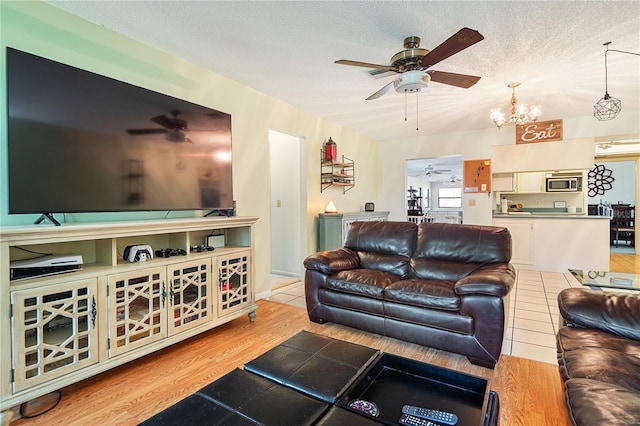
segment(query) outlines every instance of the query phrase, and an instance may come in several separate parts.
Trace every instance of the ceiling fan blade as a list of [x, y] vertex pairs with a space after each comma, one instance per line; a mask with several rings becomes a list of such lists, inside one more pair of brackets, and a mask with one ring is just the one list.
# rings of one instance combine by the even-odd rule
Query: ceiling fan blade
[[173, 119], [168, 117], [165, 115], [162, 115], [151, 118], [150, 120], [166, 128], [167, 129], [171, 129], [175, 128], [175, 124]]
[[469, 75], [437, 71], [427, 71], [431, 78], [431, 81], [463, 88], [469, 88], [475, 84], [479, 81], [481, 77]]
[[373, 78], [377, 79], [381, 79], [386, 77], [395, 76], [397, 73], [397, 71], [392, 71], [381, 69], [375, 69], [368, 71], [369, 75]]
[[168, 131], [165, 129], [127, 129], [126, 132], [130, 135], [136, 136], [139, 135], [160, 134], [164, 134]]
[[484, 39], [484, 37], [477, 31], [464, 27], [448, 39], [422, 57], [421, 62], [423, 67], [430, 67], [447, 58], [471, 46]]
[[365, 99], [367, 100], [371, 100], [376, 99], [387, 93], [388, 91], [392, 89], [394, 81], [391, 81], [376, 92]]
[[390, 66], [368, 63], [342, 59], [334, 62], [337, 64], [364, 67], [368, 68], [372, 68], [387, 71], [397, 71], [396, 68]]

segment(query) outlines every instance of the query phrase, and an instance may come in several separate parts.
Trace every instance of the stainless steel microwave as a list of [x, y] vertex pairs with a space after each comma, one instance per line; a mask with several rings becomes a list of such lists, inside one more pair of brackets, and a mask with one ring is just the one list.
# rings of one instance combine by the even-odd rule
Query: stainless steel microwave
[[582, 190], [582, 177], [574, 176], [567, 176], [563, 177], [550, 177], [546, 178], [546, 192], [576, 192]]

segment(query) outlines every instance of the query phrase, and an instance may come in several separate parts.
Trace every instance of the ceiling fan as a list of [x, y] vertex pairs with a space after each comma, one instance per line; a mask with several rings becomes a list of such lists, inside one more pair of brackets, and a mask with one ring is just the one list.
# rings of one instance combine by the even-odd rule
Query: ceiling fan
[[455, 176], [455, 174], [452, 174], [449, 180], [449, 184], [452, 185], [454, 185], [462, 181], [462, 179]]
[[416, 36], [411, 36], [404, 39], [404, 50], [397, 53], [390, 59], [390, 65], [382, 65], [341, 59], [334, 63], [374, 69], [368, 72], [373, 76], [389, 72], [400, 74], [398, 77], [367, 98], [365, 100], [371, 100], [379, 98], [393, 88], [398, 92], [403, 93], [420, 91], [426, 88], [429, 81], [465, 88], [473, 86], [482, 77], [431, 70], [429, 68], [447, 58], [471, 46], [485, 38], [477, 31], [464, 27], [448, 39], [432, 50], [420, 48], [420, 38]]
[[417, 177], [423, 176], [427, 177], [431, 177], [433, 173], [434, 174], [440, 174], [452, 172], [452, 170], [450, 169], [436, 169], [433, 165], [429, 165], [425, 167], [423, 171], [416, 175], [414, 176]]
[[185, 131], [189, 130], [187, 121], [179, 118], [180, 110], [171, 110], [171, 118], [164, 115], [155, 116], [150, 119], [153, 122], [163, 127], [163, 128], [130, 129], [125, 130], [130, 135], [135, 136], [157, 134], [165, 134], [165, 139], [171, 142], [191, 142], [188, 137]]

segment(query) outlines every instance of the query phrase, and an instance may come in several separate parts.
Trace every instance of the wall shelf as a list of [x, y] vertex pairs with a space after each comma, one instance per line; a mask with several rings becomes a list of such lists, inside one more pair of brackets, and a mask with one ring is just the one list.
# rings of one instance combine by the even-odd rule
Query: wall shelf
[[[321, 161], [320, 171], [321, 175], [321, 192], [331, 187], [341, 187], [345, 193], [355, 186], [355, 164], [353, 160], [343, 155], [342, 157], [342, 161]], [[325, 152], [321, 148], [321, 158], [325, 158]]]

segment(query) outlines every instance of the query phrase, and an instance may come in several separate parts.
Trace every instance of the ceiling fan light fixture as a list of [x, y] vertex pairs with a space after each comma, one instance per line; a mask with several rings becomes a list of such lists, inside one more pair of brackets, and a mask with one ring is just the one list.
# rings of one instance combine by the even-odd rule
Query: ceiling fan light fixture
[[421, 71], [415, 70], [413, 71], [408, 71], [400, 75], [394, 82], [394, 88], [397, 92], [402, 93], [416, 92], [421, 91], [427, 88], [430, 79], [430, 75]]
[[[508, 123], [513, 123], [519, 125], [535, 122], [541, 115], [542, 111], [540, 105], [534, 105], [530, 107], [526, 104], [518, 103], [515, 94], [515, 88], [522, 84], [519, 82], [508, 83], [507, 87], [512, 88], [512, 95], [510, 103]], [[499, 129], [507, 122], [507, 117], [499, 108], [495, 108], [490, 111], [490, 118]]]
[[187, 137], [185, 133], [181, 131], [176, 129], [173, 129], [166, 132], [165, 135], [166, 140], [172, 142], [184, 142], [188, 141]]

